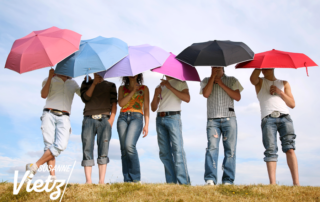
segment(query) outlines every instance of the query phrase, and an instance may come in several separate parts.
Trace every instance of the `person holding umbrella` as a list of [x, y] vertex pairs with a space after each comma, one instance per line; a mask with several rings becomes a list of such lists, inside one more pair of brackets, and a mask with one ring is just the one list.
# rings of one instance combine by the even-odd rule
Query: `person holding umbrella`
[[[122, 79], [122, 83], [123, 85], [119, 87], [119, 95], [118, 97], [119, 105], [121, 108], [120, 114], [118, 118], [117, 125], [117, 129], [119, 137], [121, 149], [122, 171], [124, 179], [124, 182], [130, 182], [141, 183], [141, 176], [139, 158], [138, 153], [136, 147], [137, 142], [142, 132], [144, 137], [148, 136], [149, 116], [149, 90], [147, 86], [143, 85], [143, 77], [142, 73], [134, 76], [124, 77]], [[145, 125], [143, 127], [143, 116], [145, 121]]]
[[222, 135], [224, 150], [224, 158], [222, 167], [223, 169], [222, 183], [228, 185], [233, 184], [235, 179], [236, 161], [237, 128], [237, 122], [234, 107], [234, 100], [238, 101], [242, 98], [240, 93], [243, 89], [237, 78], [225, 75], [223, 67], [212, 67], [211, 76], [202, 80], [200, 93], [207, 99], [207, 133], [208, 145], [205, 157], [205, 171], [204, 178], [208, 186], [217, 184], [217, 173], [219, 149], [219, 142]]
[[104, 184], [105, 175], [107, 167], [107, 163], [109, 163], [108, 153], [111, 136], [111, 131], [117, 109], [117, 95], [116, 86], [114, 83], [106, 81], [96, 73], [94, 73], [94, 80], [91, 79], [87, 84], [86, 77], [81, 86], [81, 100], [85, 103], [83, 124], [82, 125], [82, 131], [81, 135], [83, 150], [83, 159], [81, 164], [84, 168], [87, 184], [91, 184], [92, 182], [91, 178], [92, 168], [95, 165], [93, 153], [95, 136], [97, 135], [98, 153], [97, 161], [99, 170], [99, 184]]
[[[289, 82], [276, 79], [274, 73], [274, 69], [255, 69], [250, 78], [251, 83], [255, 86], [258, 99], [260, 103], [261, 115], [261, 125], [263, 141], [263, 144], [266, 149], [264, 153], [264, 161], [266, 162], [270, 183], [271, 184], [276, 184], [276, 168], [278, 157], [277, 153], [278, 149], [277, 144], [277, 132], [279, 132], [282, 147], [282, 151], [286, 154], [288, 164], [292, 177], [294, 185], [299, 185], [298, 164], [295, 152], [295, 141], [296, 135], [294, 131], [292, 119], [290, 118], [288, 107], [293, 109], [295, 106], [295, 101], [291, 91], [291, 88]], [[259, 77], [261, 71], [264, 76], [263, 79]]]
[[44, 107], [42, 116], [40, 118], [42, 122], [41, 127], [44, 142], [45, 146], [43, 156], [35, 163], [31, 163], [26, 165], [26, 170], [29, 170], [30, 172], [27, 179], [31, 180], [36, 173], [39, 167], [45, 163], [48, 164], [51, 180], [56, 180], [55, 171], [54, 169], [55, 165], [55, 158], [59, 156], [61, 152], [66, 149], [71, 132], [71, 127], [69, 118], [71, 110], [71, 107], [75, 92], [80, 96], [80, 89], [78, 84], [74, 80], [69, 77], [57, 74], [56, 76], [54, 73], [54, 69], [50, 69], [48, 78], [45, 79], [42, 83], [41, 98], [46, 99], [46, 103]]
[[[188, 172], [185, 152], [183, 148], [182, 123], [181, 122], [181, 105], [182, 101], [189, 103], [190, 101], [190, 96], [187, 82], [178, 80], [166, 75], [166, 80], [161, 79], [161, 83], [155, 90], [154, 96], [151, 105], [152, 112], [154, 112], [158, 109], [157, 113], [156, 124], [158, 138], [159, 152], [160, 158], [164, 165], [165, 170], [166, 183], [178, 183], [187, 185], [191, 183]], [[197, 76], [198, 75], [195, 69], [194, 70]]]

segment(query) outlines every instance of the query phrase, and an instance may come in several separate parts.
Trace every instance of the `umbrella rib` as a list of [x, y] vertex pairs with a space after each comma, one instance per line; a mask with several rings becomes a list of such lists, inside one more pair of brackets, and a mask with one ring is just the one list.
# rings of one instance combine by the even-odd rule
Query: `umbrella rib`
[[44, 50], [50, 62], [51, 66], [54, 66], [45, 48], [42, 43], [42, 42], [39, 37], [38, 38], [41, 43], [40, 43]]

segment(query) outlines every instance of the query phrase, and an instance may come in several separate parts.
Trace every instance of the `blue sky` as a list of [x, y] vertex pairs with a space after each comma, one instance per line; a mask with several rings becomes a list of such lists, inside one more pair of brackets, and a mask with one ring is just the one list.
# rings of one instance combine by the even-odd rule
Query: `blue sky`
[[[229, 40], [245, 42], [256, 53], [274, 49], [305, 53], [320, 65], [320, 54], [318, 50], [320, 46], [320, 30], [318, 24], [320, 5], [319, 1], [298, 1], [294, 0], [262, 1], [249, 0], [245, 1], [131, 1], [55, 1], [11, 1], [0, 1], [0, 66], [4, 67], [7, 56], [15, 39], [20, 38], [35, 30], [41, 30], [54, 26], [75, 31], [82, 34], [82, 39], [89, 39], [99, 36], [120, 38], [130, 45], [151, 44], [177, 54], [192, 43], [213, 40]], [[34, 162], [43, 154], [43, 145], [40, 127], [40, 118], [45, 101], [40, 97], [41, 83], [47, 76], [49, 67], [20, 75], [3, 67], [0, 71], [0, 87], [1, 91], [0, 102], [0, 180], [13, 181], [14, 170], [23, 171], [26, 163]], [[276, 77], [290, 82], [296, 102], [296, 109], [290, 110], [297, 136], [296, 143], [301, 185], [320, 186], [320, 180], [319, 133], [319, 89], [319, 67], [309, 68], [309, 77], [307, 77], [305, 69], [276, 70]], [[244, 88], [241, 101], [235, 104], [238, 123], [238, 135], [236, 184], [268, 184], [268, 178], [263, 156], [264, 150], [261, 137], [259, 104], [249, 78], [252, 70], [235, 70], [234, 66], [226, 67], [226, 74], [234, 76], [240, 81]], [[193, 185], [204, 184], [204, 160], [206, 144], [206, 101], [199, 93], [199, 82], [188, 82], [191, 95], [191, 102], [182, 104], [182, 118], [184, 142], [190, 176]], [[155, 127], [155, 113], [151, 113], [148, 137], [140, 139], [137, 146], [141, 163], [142, 181], [152, 183], [165, 182], [163, 166], [158, 156], [158, 148]], [[82, 154], [80, 135], [81, 131], [83, 104], [76, 95], [72, 107], [71, 121], [73, 134], [71, 136], [68, 147], [57, 160], [57, 164], [72, 164], [77, 161], [70, 182], [85, 183], [84, 171], [80, 165]], [[109, 151], [111, 161], [107, 169], [106, 181], [119, 182], [123, 180], [121, 171], [120, 150], [117, 132], [114, 126]], [[279, 184], [292, 185], [292, 179], [279, 143], [279, 160], [277, 170], [277, 180]], [[160, 83], [161, 74], [148, 72], [143, 75], [153, 97], [154, 88]], [[210, 67], [197, 67], [201, 79], [210, 75]], [[93, 171], [93, 182], [98, 183], [97, 165]], [[223, 150], [220, 148], [218, 167], [221, 168]], [[46, 178], [49, 173], [38, 173], [36, 178]], [[68, 173], [57, 173], [57, 178], [67, 178]], [[120, 79], [109, 79], [119, 87]], [[219, 169], [219, 183], [221, 183], [222, 169]], [[80, 84], [82, 77], [75, 80]]]

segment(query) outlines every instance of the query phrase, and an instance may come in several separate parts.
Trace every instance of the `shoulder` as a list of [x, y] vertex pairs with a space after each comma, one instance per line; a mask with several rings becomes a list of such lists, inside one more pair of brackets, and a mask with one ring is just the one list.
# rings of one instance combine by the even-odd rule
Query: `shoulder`
[[79, 86], [78, 85], [78, 83], [73, 79], [69, 79], [69, 83], [75, 85]]
[[147, 86], [146, 85], [142, 85], [142, 87], [141, 88], [146, 91], [148, 91], [149, 90]]
[[116, 87], [115, 83], [104, 80], [103, 83], [108, 86], [112, 87]]
[[205, 83], [208, 82], [209, 78], [210, 77], [205, 77], [201, 82], [201, 83]]

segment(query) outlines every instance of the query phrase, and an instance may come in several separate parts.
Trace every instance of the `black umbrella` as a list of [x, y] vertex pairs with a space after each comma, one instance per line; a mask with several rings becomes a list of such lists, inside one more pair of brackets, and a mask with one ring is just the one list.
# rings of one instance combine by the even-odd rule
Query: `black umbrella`
[[252, 60], [254, 57], [254, 52], [245, 44], [241, 42], [225, 41], [213, 40], [215, 41], [211, 41], [199, 43], [195, 43], [188, 47], [175, 57], [179, 60], [193, 66], [215, 66], [224, 67], [233, 64], [246, 61]]

